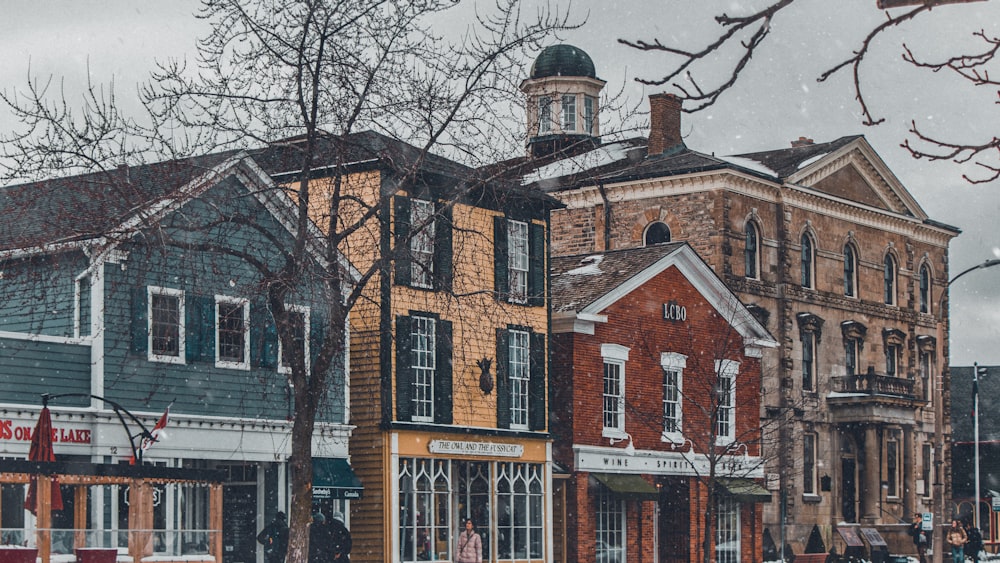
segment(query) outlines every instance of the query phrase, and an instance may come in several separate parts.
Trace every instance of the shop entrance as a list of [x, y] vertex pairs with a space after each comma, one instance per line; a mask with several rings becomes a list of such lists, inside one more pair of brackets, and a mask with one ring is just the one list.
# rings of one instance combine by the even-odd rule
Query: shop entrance
[[689, 527], [690, 517], [690, 488], [688, 478], [664, 478], [659, 481], [660, 489], [658, 531], [659, 563], [687, 563], [691, 552]]
[[223, 554], [222, 563], [256, 563], [256, 528], [257, 500], [256, 466], [252, 465], [218, 466], [218, 468], [226, 472], [228, 478], [223, 487], [223, 512], [226, 516], [223, 520]]

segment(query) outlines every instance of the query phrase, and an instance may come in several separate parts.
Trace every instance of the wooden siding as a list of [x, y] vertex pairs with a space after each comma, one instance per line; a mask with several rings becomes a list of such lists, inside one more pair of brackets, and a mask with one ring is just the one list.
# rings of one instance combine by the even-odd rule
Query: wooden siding
[[[0, 338], [0, 388], [4, 389], [1, 403], [16, 403], [41, 406], [40, 394], [79, 393], [90, 393], [91, 372], [90, 345], [45, 342], [7, 338]], [[60, 399], [60, 406], [87, 406], [91, 403], [88, 397]]]
[[55, 336], [73, 336], [74, 298], [74, 278], [85, 269], [87, 264], [84, 256], [78, 252], [59, 255], [4, 262], [0, 267], [0, 330], [30, 334], [41, 334]]

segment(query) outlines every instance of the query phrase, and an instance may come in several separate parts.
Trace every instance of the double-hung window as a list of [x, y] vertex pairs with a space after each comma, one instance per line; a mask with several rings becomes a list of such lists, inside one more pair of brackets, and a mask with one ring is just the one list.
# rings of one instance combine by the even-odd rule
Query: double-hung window
[[934, 356], [932, 351], [928, 350], [921, 350], [919, 353], [919, 367], [923, 392], [922, 396], [929, 404], [932, 399], [933, 395], [932, 391], [934, 383]]
[[801, 238], [801, 286], [805, 288], [814, 288], [815, 253], [813, 239], [807, 234], [803, 234]]
[[508, 221], [508, 261], [509, 285], [511, 300], [518, 303], [526, 303], [528, 294], [529, 262], [528, 229], [527, 223], [519, 221]]
[[625, 437], [625, 366], [628, 359], [629, 348], [613, 344], [603, 344], [601, 350], [603, 361], [603, 433], [605, 437], [621, 438]]
[[853, 245], [849, 243], [844, 246], [844, 260], [843, 269], [844, 295], [850, 297], [857, 297], [856, 293], [857, 289], [857, 255]]
[[884, 261], [883, 273], [884, 291], [884, 303], [888, 305], [896, 305], [896, 263], [894, 257], [890, 254], [886, 254]]
[[846, 375], [851, 376], [858, 374], [859, 351], [860, 341], [853, 338], [849, 338], [844, 340], [845, 354], [845, 369]]
[[420, 422], [433, 422], [434, 388], [436, 365], [436, 322], [434, 318], [419, 316], [413, 316], [410, 335], [413, 378], [413, 407], [412, 420]]
[[508, 341], [508, 372], [510, 380], [511, 404], [511, 428], [520, 429], [527, 429], [529, 425], [529, 399], [530, 367], [530, 350], [529, 333], [521, 330], [510, 330]]
[[175, 289], [150, 286], [148, 290], [148, 317], [149, 321], [148, 340], [148, 360], [172, 363], [185, 363], [185, 322], [184, 291]]
[[801, 340], [802, 346], [802, 385], [803, 391], [814, 391], [816, 382], [816, 335], [812, 332], [803, 332]]
[[663, 370], [663, 417], [664, 425], [662, 439], [668, 442], [677, 443], [683, 441], [682, 427], [683, 411], [682, 395], [683, 391], [683, 371], [686, 366], [686, 356], [675, 353], [661, 353], [661, 366]]
[[731, 360], [716, 360], [717, 392], [716, 441], [718, 445], [727, 445], [735, 441], [735, 434], [736, 380], [739, 368], [739, 363]]
[[576, 131], [577, 116], [576, 113], [576, 95], [562, 95], [561, 99], [562, 119], [562, 131], [565, 133], [571, 133]]
[[215, 362], [217, 367], [221, 367], [241, 369], [249, 369], [250, 343], [249, 333], [250, 327], [250, 305], [248, 300], [239, 298], [216, 296], [215, 301], [215, 325], [216, 333]]
[[591, 135], [595, 135], [595, 122], [597, 101], [595, 97], [584, 95], [584, 123], [585, 133]]
[[812, 495], [817, 493], [817, 477], [816, 454], [817, 436], [813, 433], [804, 433], [803, 438], [803, 494]]
[[412, 199], [410, 203], [410, 227], [415, 230], [410, 241], [411, 258], [410, 262], [411, 272], [411, 285], [423, 288], [433, 288], [435, 237], [434, 204], [428, 200]]
[[747, 221], [745, 228], [745, 277], [751, 279], [759, 279], [759, 236], [757, 226], [751, 221]]
[[552, 128], [552, 99], [547, 96], [543, 96], [538, 99], [538, 134], [545, 134], [551, 132]]
[[886, 375], [894, 377], [898, 376], [898, 365], [900, 354], [900, 346], [896, 344], [887, 344], [885, 350], [886, 371]]

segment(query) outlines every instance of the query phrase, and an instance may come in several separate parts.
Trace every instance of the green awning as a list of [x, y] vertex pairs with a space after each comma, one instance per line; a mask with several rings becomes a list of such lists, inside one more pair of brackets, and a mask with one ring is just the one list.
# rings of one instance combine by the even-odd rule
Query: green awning
[[726, 494], [734, 497], [741, 502], [750, 503], [769, 503], [772, 498], [772, 493], [753, 480], [746, 478], [717, 478], [716, 481]]
[[355, 474], [347, 460], [342, 458], [313, 458], [312, 462], [313, 468], [313, 498], [360, 499], [363, 488], [362, 483]]
[[602, 485], [616, 494], [633, 498], [647, 500], [659, 500], [659, 493], [658, 489], [644, 480], [640, 475], [632, 474], [621, 474], [593, 473], [592, 476]]

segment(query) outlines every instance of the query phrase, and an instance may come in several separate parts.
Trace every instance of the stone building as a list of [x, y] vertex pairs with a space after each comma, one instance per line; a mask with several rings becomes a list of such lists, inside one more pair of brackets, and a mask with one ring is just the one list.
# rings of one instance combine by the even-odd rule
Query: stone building
[[[948, 243], [960, 231], [930, 219], [862, 135], [818, 143], [801, 137], [788, 148], [721, 158], [687, 148], [681, 135], [681, 103], [671, 95], [651, 95], [649, 138], [634, 138], [603, 144], [596, 134], [545, 144], [560, 147], [554, 152], [534, 150], [541, 131], [556, 130], [556, 123], [538, 123], [547, 118], [565, 125], [585, 117], [578, 106], [574, 117], [566, 111], [528, 111], [529, 153], [523, 161], [523, 182], [562, 201], [566, 208], [552, 212], [552, 255], [594, 253], [680, 241], [688, 242], [776, 338], [780, 346], [764, 354], [761, 421], [768, 487], [781, 491], [780, 500], [765, 507], [764, 522], [771, 544], [788, 543], [801, 554], [811, 534], [823, 539], [824, 549], [844, 547], [834, 529], [860, 524], [882, 530], [892, 549], [909, 550], [899, 524], [919, 512], [934, 512], [935, 497], [947, 507], [948, 485], [932, 491], [931, 483], [947, 483], [947, 452], [947, 382], [939, 379], [948, 357], [947, 313], [938, 309], [948, 278]], [[553, 101], [544, 86], [552, 78], [586, 70], [584, 79], [596, 75], [575, 56], [560, 59], [561, 50], [540, 54], [546, 72], [534, 72], [522, 84], [530, 109]], [[559, 100], [591, 97], [590, 82], [563, 79]]]

